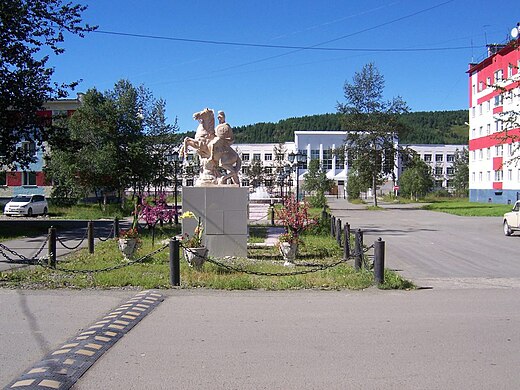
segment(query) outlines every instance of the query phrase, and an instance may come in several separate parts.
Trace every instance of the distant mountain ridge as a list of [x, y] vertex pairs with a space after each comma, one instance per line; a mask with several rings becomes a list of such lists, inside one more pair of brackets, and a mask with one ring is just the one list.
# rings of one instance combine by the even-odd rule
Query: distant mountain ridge
[[[468, 120], [468, 110], [457, 110], [455, 111], [427, 111], [407, 113], [402, 116], [402, 123], [408, 127], [409, 131], [399, 142], [405, 144], [468, 144], [468, 128], [465, 124]], [[235, 143], [274, 143], [294, 141], [294, 131], [316, 130], [333, 131], [341, 130], [341, 114], [330, 113], [283, 119], [276, 123], [258, 123], [250, 125], [233, 127], [235, 138]]]

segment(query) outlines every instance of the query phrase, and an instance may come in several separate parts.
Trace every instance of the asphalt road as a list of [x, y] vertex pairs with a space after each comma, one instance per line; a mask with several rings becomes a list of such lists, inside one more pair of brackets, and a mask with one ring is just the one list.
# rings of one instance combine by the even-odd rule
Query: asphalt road
[[501, 217], [463, 217], [442, 213], [410, 208], [411, 206], [402, 206], [372, 211], [359, 209], [343, 200], [330, 199], [332, 213], [344, 223], [349, 223], [352, 229], [361, 229], [364, 234], [364, 243], [370, 245], [380, 237], [385, 241], [386, 255], [386, 267], [397, 270], [404, 276], [412, 280], [420, 286], [466, 287], [511, 286], [520, 287], [520, 234], [507, 237], [503, 234]]
[[[165, 290], [166, 299], [100, 358], [77, 382], [73, 389], [109, 388], [114, 389], [355, 389], [517, 389], [520, 384], [518, 353], [520, 349], [520, 272], [519, 261], [520, 236], [503, 237], [500, 218], [466, 218], [419, 210], [360, 211], [331, 202], [336, 216], [365, 232], [365, 244], [382, 237], [386, 241], [387, 267], [397, 269], [418, 284], [433, 288], [410, 291], [383, 291], [373, 288], [362, 291], [296, 291], [274, 292], [259, 291]], [[135, 293], [131, 291], [28, 291], [0, 289], [0, 384], [6, 385], [38, 360], [99, 320]]]

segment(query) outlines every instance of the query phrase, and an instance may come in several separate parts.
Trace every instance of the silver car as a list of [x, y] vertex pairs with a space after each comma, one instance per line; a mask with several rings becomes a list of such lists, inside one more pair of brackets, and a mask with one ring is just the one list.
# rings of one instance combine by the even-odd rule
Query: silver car
[[34, 194], [32, 195], [17, 195], [6, 204], [4, 208], [4, 215], [10, 216], [19, 215], [27, 216], [40, 215], [38, 214], [45, 215], [48, 213], [48, 204], [45, 196], [41, 195]]

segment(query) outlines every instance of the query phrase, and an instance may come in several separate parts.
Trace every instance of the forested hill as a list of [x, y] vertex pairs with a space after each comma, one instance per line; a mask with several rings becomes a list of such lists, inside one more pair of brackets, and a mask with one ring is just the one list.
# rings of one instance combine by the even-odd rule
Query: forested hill
[[[408, 127], [407, 134], [400, 139], [400, 143], [413, 144], [468, 144], [468, 127], [464, 124], [468, 119], [468, 110], [459, 110], [457, 111], [415, 112], [402, 115], [402, 123]], [[340, 114], [321, 114], [316, 115], [285, 119], [275, 123], [268, 122], [244, 126], [233, 127], [236, 143], [273, 143], [294, 141], [294, 130], [317, 130], [334, 131], [341, 130]]]

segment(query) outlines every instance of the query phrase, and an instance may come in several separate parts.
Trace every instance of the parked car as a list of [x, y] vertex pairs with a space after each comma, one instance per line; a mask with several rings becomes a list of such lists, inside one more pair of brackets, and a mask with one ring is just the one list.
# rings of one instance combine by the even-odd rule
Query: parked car
[[45, 196], [41, 195], [34, 194], [32, 195], [17, 195], [6, 204], [4, 208], [4, 215], [10, 216], [14, 215], [18, 215], [31, 216], [40, 214], [45, 216], [48, 212], [48, 204]]
[[505, 236], [509, 236], [515, 231], [520, 231], [520, 200], [515, 202], [515, 204], [511, 212], [505, 213], [504, 215], [503, 226]]

